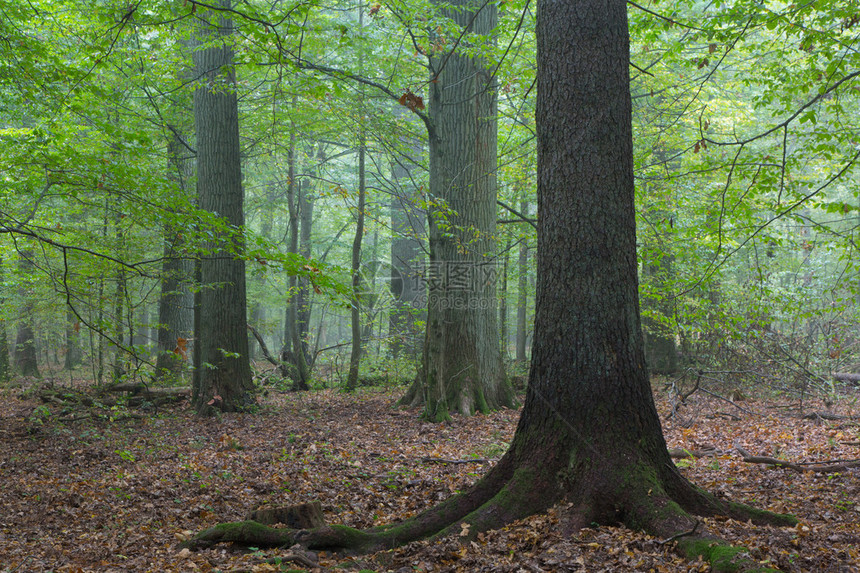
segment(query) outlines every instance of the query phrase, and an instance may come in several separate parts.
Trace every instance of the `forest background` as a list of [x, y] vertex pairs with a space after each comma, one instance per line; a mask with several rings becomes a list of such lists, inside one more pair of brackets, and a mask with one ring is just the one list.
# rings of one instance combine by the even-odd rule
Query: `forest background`
[[[305, 388], [311, 379], [300, 363], [327, 367], [317, 380], [345, 385], [351, 347], [360, 339], [362, 372], [408, 380], [420, 363], [427, 318], [427, 213], [440, 233], [488, 265], [499, 340], [505, 359], [526, 362], [533, 305], [535, 228], [534, 13], [528, 2], [503, 2], [496, 27], [468, 35], [434, 3], [401, 5], [247, 4], [228, 9], [233, 23], [208, 37], [205, 29], [220, 11], [199, 3], [143, 2], [120, 6], [4, 2], [2, 92], [3, 325], [14, 341], [0, 349], [0, 373], [37, 374], [39, 365], [84, 368], [95, 382], [145, 379], [156, 371], [182, 369], [192, 347], [205, 347], [206, 335], [193, 332], [193, 293], [203, 293], [203, 316], [238, 308], [230, 336], [248, 338], [250, 359], [263, 357], [258, 340], [246, 329], [240, 308], [247, 299], [247, 322], [276, 359], [294, 365], [280, 370]], [[641, 302], [651, 369], [665, 374], [686, 367], [736, 371], [734, 376], [793, 387], [811, 384], [827, 389], [831, 372], [851, 371], [857, 355], [857, 127], [857, 13], [853, 4], [775, 5], [739, 2], [702, 5], [693, 3], [630, 5]], [[451, 53], [484, 63], [497, 95], [494, 224], [478, 223], [442, 193], [431, 194], [424, 107], [441, 69], [453, 68]], [[214, 153], [239, 153], [230, 207], [197, 195], [194, 97], [206, 73], [212, 93], [235, 95], [239, 150], [216, 149]], [[195, 274], [193, 261], [217, 260], [219, 254], [243, 263], [248, 296], [207, 304], [206, 294], [231, 283], [229, 277]], [[232, 61], [207, 66], [191, 58], [229, 43]], [[201, 361], [211, 366], [240, 346], [221, 340]]]

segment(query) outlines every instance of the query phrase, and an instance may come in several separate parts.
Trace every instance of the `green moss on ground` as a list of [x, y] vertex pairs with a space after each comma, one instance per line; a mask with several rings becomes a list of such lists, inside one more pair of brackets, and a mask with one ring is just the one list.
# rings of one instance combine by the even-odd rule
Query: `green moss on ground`
[[693, 537], [695, 538], [684, 538], [678, 541], [678, 546], [688, 560], [693, 561], [701, 556], [709, 562], [714, 573], [733, 573], [737, 572], [754, 573], [763, 573], [767, 572], [780, 573], [777, 569], [763, 567], [749, 556], [748, 548], [729, 545], [719, 540]]

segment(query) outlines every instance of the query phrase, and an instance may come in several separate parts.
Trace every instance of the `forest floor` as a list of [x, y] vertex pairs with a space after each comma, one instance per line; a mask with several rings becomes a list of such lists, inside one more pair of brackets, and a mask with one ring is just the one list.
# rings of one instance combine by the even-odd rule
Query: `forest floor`
[[[589, 571], [709, 571], [708, 565], [683, 561], [672, 551], [672, 543], [622, 528], [594, 527], [566, 536], [557, 525], [564, 506], [480, 536], [477, 541], [462, 546], [456, 538], [413, 543], [396, 550], [355, 558], [323, 553], [302, 555], [316, 564], [313, 568], [286, 549], [257, 551], [224, 545], [196, 552], [178, 548], [179, 541], [218, 522], [242, 520], [251, 509], [320, 500], [328, 522], [366, 528], [403, 519], [473, 484], [503, 453], [516, 427], [518, 411], [507, 410], [437, 425], [421, 421], [418, 410], [399, 409], [394, 404], [403, 389], [364, 389], [352, 396], [329, 390], [299, 394], [268, 391], [256, 413], [198, 420], [185, 403], [160, 409], [137, 419], [122, 417], [132, 411], [117, 409], [114, 415], [71, 421], [58, 405], [45, 405], [25, 387], [0, 389], [0, 572], [61, 571], [397, 571]], [[733, 403], [699, 391], [674, 416], [662, 384], [654, 386], [669, 448], [716, 451], [713, 456], [675, 460], [687, 477], [700, 486], [727, 498], [799, 517], [801, 524], [790, 528], [760, 527], [727, 519], [705, 519], [707, 527], [733, 542], [748, 547], [756, 561], [787, 571], [860, 571], [860, 467], [826, 474], [742, 462], [737, 445], [752, 455], [769, 456], [799, 463], [857, 459], [860, 455], [859, 418], [801, 419], [797, 401], [774, 396], [750, 397]], [[830, 406], [813, 399], [803, 404], [804, 412], [820, 411], [849, 417], [860, 414], [859, 392], [854, 388]]]

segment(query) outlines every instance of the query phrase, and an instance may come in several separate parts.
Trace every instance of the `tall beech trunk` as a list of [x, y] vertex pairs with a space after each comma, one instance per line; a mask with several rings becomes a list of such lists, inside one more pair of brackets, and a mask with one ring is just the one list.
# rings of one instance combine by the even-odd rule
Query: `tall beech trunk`
[[[428, 311], [422, 365], [416, 382], [401, 402], [412, 404], [424, 403], [426, 418], [437, 421], [448, 419], [451, 413], [470, 414], [515, 404], [513, 388], [504, 376], [497, 322], [496, 282], [498, 270], [495, 255], [497, 139], [497, 92], [490, 67], [485, 61], [453, 52], [431, 58], [432, 80], [429, 85], [430, 207], [428, 213], [429, 228]], [[498, 9], [495, 4], [468, 0], [455, 0], [439, 10], [468, 31], [480, 34], [492, 34], [498, 24]]]
[[[232, 23], [223, 12], [205, 9], [196, 13], [201, 20], [199, 34], [211, 42], [208, 47], [194, 51], [194, 62], [201, 82], [194, 94], [195, 124], [197, 137], [198, 195], [200, 208], [220, 219], [218, 232], [208, 246], [209, 251], [200, 262], [201, 286], [200, 290], [199, 327], [196, 334], [201, 370], [193, 391], [193, 400], [198, 414], [207, 415], [218, 409], [225, 411], [240, 411], [250, 404], [253, 387], [248, 353], [245, 264], [241, 256], [244, 249], [244, 218], [236, 81], [231, 43]], [[220, 9], [230, 10], [230, 0], [222, 0], [215, 5]]]
[[423, 538], [455, 534], [465, 541], [484, 531], [539, 512], [562, 500], [568, 502], [563, 521], [570, 530], [593, 524], [623, 524], [664, 538], [677, 536], [677, 545], [691, 557], [701, 553], [713, 559], [735, 561], [739, 567], [757, 565], [742, 550], [701, 534], [690, 512], [707, 516], [720, 515], [757, 523], [796, 524], [795, 518], [757, 510], [720, 499], [693, 486], [676, 469], [667, 451], [645, 367], [638, 304], [626, 3], [622, 0], [582, 0], [575, 2], [538, 1], [538, 50], [537, 128], [538, 132], [538, 274], [535, 337], [526, 402], [510, 448], [503, 458], [475, 486], [404, 522], [363, 532], [336, 525], [301, 531], [271, 529], [254, 522], [221, 525], [201, 533], [188, 545], [203, 546], [219, 541], [288, 546], [297, 542], [309, 548], [372, 551]]

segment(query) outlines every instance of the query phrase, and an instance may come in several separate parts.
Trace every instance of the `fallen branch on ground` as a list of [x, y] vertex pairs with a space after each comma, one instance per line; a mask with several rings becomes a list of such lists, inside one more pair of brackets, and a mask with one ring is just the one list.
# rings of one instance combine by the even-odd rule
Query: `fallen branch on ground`
[[669, 448], [668, 450], [671, 457], [675, 459], [694, 458], [713, 456], [718, 456], [721, 452], [715, 448], [711, 448], [696, 450], [692, 450], [684, 448]]
[[129, 392], [134, 395], [146, 398], [191, 396], [191, 388], [183, 386], [175, 387], [151, 387], [141, 383], [123, 383], [109, 386], [103, 388], [102, 392]]
[[796, 463], [765, 456], [752, 456], [742, 448], [736, 445], [735, 447], [742, 456], [744, 462], [751, 463], [765, 464], [788, 468], [800, 473], [806, 471], [810, 471], [820, 473], [831, 473], [845, 471], [850, 468], [860, 467], [860, 460], [851, 460], [822, 465], [817, 465], [801, 463]]
[[481, 458], [467, 459], [448, 459], [432, 457], [425, 457], [420, 460], [425, 463], [455, 464], [463, 464], [474, 463], [483, 464], [490, 463], [491, 460]]
[[852, 416], [840, 415], [824, 412], [813, 412], [803, 416], [803, 419], [820, 419], [834, 421], [860, 419], [860, 416]]

